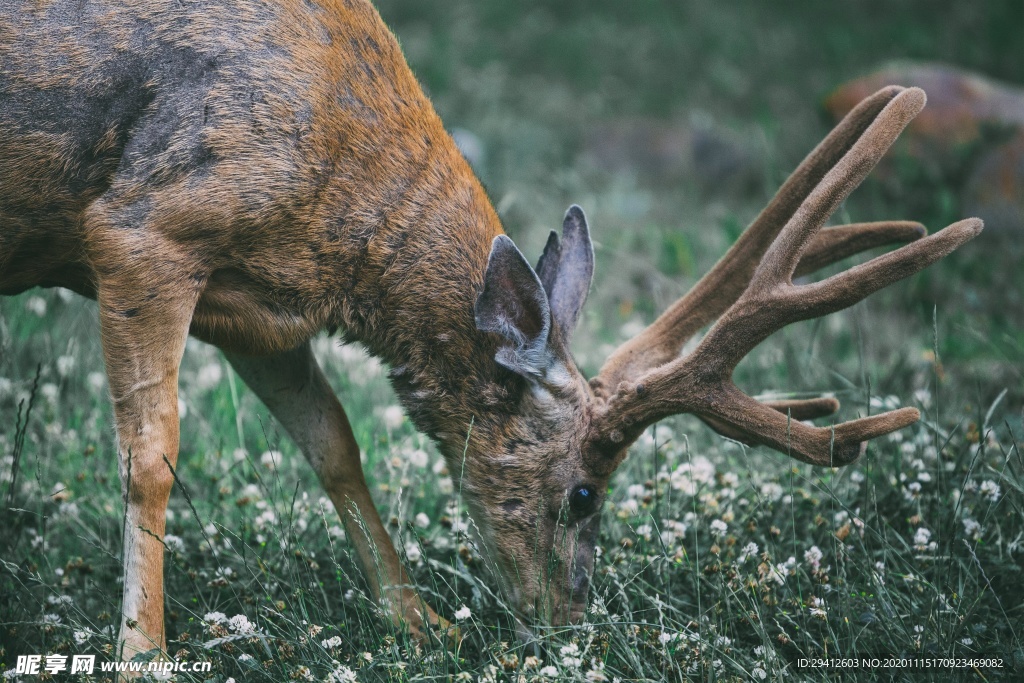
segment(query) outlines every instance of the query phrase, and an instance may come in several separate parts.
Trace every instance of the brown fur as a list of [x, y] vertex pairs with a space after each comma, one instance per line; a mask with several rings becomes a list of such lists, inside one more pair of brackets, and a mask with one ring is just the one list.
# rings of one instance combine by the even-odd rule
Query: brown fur
[[[582, 378], [566, 348], [589, 285], [594, 259], [582, 211], [569, 210], [561, 243], [550, 241], [537, 276], [505, 237], [494, 210], [407, 67], [393, 37], [365, 0], [174, 3], [140, 0], [128, 12], [115, 2], [44, 2], [10, 12], [0, 27], [0, 223], [0, 293], [12, 294], [34, 286], [64, 286], [98, 300], [104, 352], [114, 404], [127, 509], [122, 657], [163, 645], [162, 544], [164, 516], [178, 450], [177, 372], [188, 333], [217, 345], [298, 443], [340, 512], [374, 593], [388, 602], [392, 618], [422, 635], [425, 626], [446, 624], [415, 595], [366, 488], [348, 421], [308, 348], [311, 335], [334, 326], [390, 364], [393, 385], [416, 426], [435, 439], [460, 483], [505, 587], [522, 613], [560, 622], [581, 616], [593, 565], [600, 506], [572, 509], [573, 493], [586, 486], [599, 503], [630, 442], [653, 420], [673, 412], [694, 411], [725, 433], [787, 450], [778, 422], [787, 418], [739, 394], [723, 374], [709, 384], [708, 368], [724, 367], [793, 315], [772, 316], [756, 265], [769, 247], [795, 268], [806, 243], [808, 269], [877, 244], [921, 237], [917, 226], [891, 223], [840, 228], [818, 239], [806, 225], [798, 244], [781, 227], [799, 210], [823, 213], [808, 197], [834, 164], [847, 192], [862, 175], [847, 173], [844, 154], [879, 112], [870, 106], [814, 153], [716, 271], [645, 333], [616, 353], [592, 384]], [[688, 366], [675, 361], [684, 339], [725, 311], [725, 316]], [[772, 405], [800, 419], [829, 413], [834, 401]], [[948, 241], [925, 257], [888, 263], [882, 281], [923, 267]], [[767, 312], [741, 340], [737, 324]], [[844, 427], [852, 440], [880, 432]], [[699, 394], [684, 394], [678, 384], [688, 377]], [[886, 421], [885, 432], [906, 422]]]

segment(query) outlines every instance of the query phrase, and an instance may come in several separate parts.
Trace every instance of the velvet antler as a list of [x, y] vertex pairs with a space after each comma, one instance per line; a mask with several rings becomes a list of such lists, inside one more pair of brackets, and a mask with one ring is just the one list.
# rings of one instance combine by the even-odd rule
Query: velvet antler
[[[924, 91], [893, 86], [878, 92], [855, 108], [797, 168], [765, 209], [710, 272], [644, 331], [614, 351], [591, 385], [602, 402], [595, 414], [589, 438], [594, 452], [617, 453], [654, 421], [679, 413], [694, 413], [722, 434], [742, 441], [768, 445], [797, 459], [819, 465], [843, 465], [859, 457], [867, 440], [900, 429], [920, 419], [917, 409], [906, 408], [827, 427], [810, 427], [800, 420], [827, 415], [839, 408], [834, 398], [762, 403], [741, 392], [730, 379], [736, 364], [769, 335], [788, 324], [838, 311], [942, 258], [979, 233], [983, 227], [979, 219], [962, 220], [929, 237], [921, 224], [899, 221], [848, 225], [822, 229], [823, 224], [850, 192], [860, 184], [904, 128], [925, 106]], [[861, 251], [895, 242], [911, 243], [822, 281], [794, 286], [792, 277], [810, 272]], [[683, 345], [696, 331], [721, 316], [692, 353], [679, 358]]]

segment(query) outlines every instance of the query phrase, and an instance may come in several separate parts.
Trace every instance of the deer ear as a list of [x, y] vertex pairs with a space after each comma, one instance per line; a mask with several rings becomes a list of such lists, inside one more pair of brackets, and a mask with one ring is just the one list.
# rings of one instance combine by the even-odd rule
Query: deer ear
[[560, 340], [567, 348], [590, 289], [594, 267], [594, 253], [585, 216], [580, 206], [574, 205], [567, 210], [563, 223], [561, 243], [557, 234], [552, 231], [537, 266], [537, 272], [547, 294], [554, 323], [558, 330]]
[[496, 332], [508, 342], [496, 353], [496, 362], [513, 371], [530, 379], [542, 379], [555, 360], [548, 349], [551, 321], [549, 302], [540, 279], [510, 238], [501, 234], [494, 239], [485, 274], [483, 290], [475, 303], [475, 318], [477, 329], [486, 332]]

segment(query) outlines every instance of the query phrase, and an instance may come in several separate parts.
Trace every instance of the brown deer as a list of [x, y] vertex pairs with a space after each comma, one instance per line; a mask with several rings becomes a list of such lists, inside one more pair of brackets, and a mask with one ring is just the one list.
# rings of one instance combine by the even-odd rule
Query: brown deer
[[[834, 312], [931, 264], [979, 233], [981, 221], [966, 219], [928, 237], [918, 223], [888, 222], [821, 228], [926, 102], [921, 90], [887, 87], [860, 103], [798, 168], [731, 250], [693, 290], [610, 358], [595, 378], [584, 378], [569, 352], [569, 342], [591, 283], [593, 253], [583, 212], [572, 206], [534, 269], [506, 235], [485, 193], [412, 76], [393, 37], [366, 0], [210, 0], [200, 5], [139, 0], [130, 7], [98, 0], [5, 6], [0, 47], [0, 293], [13, 294], [35, 286], [63, 286], [98, 301], [105, 362], [115, 411], [125, 506], [122, 658], [164, 646], [162, 538], [179, 442], [177, 371], [188, 333], [217, 346], [300, 446], [339, 511], [374, 595], [388, 605], [392, 619], [422, 636], [445, 622], [418, 598], [373, 505], [349, 422], [310, 351], [310, 337], [334, 326], [391, 365], [390, 378], [414, 424], [432, 438], [462, 480], [470, 509], [505, 589], [522, 614], [557, 622], [578, 619], [585, 607], [601, 507], [610, 476], [644, 428], [671, 415], [691, 412], [731, 439], [764, 444], [806, 462], [833, 467], [857, 460], [866, 440], [900, 429], [920, 417], [910, 408], [818, 428], [801, 421], [835, 412], [834, 399], [761, 403], [731, 383], [732, 368], [756, 345], [784, 325]], [[792, 277], [892, 241], [911, 243], [817, 283], [794, 285]], [[693, 352], [680, 357], [685, 340], [715, 322]]]

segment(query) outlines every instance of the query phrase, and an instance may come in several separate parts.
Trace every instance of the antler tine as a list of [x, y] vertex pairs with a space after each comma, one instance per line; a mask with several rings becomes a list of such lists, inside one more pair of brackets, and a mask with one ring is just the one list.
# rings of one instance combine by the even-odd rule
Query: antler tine
[[[771, 201], [714, 267], [683, 297], [671, 306], [653, 323], [638, 335], [620, 346], [607, 360], [592, 384], [599, 395], [609, 396], [621, 381], [639, 376], [648, 369], [657, 367], [677, 357], [686, 341], [700, 329], [722, 314], [745, 290], [761, 258], [783, 227], [825, 175], [859, 138], [891, 100], [905, 90], [896, 85], [881, 90], [856, 106], [805, 159], [780, 188]], [[911, 233], [879, 227], [869, 229], [860, 228], [858, 246], [864, 249], [913, 238]], [[815, 252], [815, 260], [823, 265], [856, 253], [845, 247], [833, 259], [823, 259], [819, 252]]]
[[926, 95], [920, 88], [909, 88], [897, 94], [805, 199], [767, 250], [752, 278], [747, 292], [780, 283], [789, 282], [807, 245], [838, 206], [867, 176], [905, 127], [925, 107]]
[[825, 220], [870, 171], [906, 125], [924, 107], [924, 92], [911, 88], [896, 95], [806, 197], [766, 251], [746, 288], [691, 354], [646, 372], [635, 383], [623, 382], [605, 404], [603, 413], [595, 421], [591, 439], [608, 451], [636, 436], [649, 424], [668, 415], [686, 412], [695, 414], [721, 433], [744, 442], [765, 444], [805, 462], [821, 465], [841, 465], [854, 461], [863, 451], [865, 441], [909, 425], [920, 418], [917, 409], [903, 409], [819, 429], [798, 421], [834, 406], [826, 401], [767, 405], [747, 396], [732, 383], [731, 376], [736, 364], [753, 348], [773, 332], [793, 322], [817, 317], [849, 306], [872, 293], [923, 268], [956, 249], [982, 230], [980, 219], [962, 220], [939, 232], [817, 283], [797, 286], [791, 280], [803, 256], [824, 263], [862, 239], [872, 242], [882, 234], [895, 231], [919, 238], [923, 229], [913, 224], [872, 224], [837, 228], [818, 233]]
[[920, 223], [909, 221], [886, 221], [870, 223], [860, 223], [823, 229], [817, 233], [806, 249], [800, 260], [794, 273], [794, 277], [805, 275], [864, 251], [888, 244], [900, 242], [905, 243], [917, 240], [925, 236], [928, 231]]

